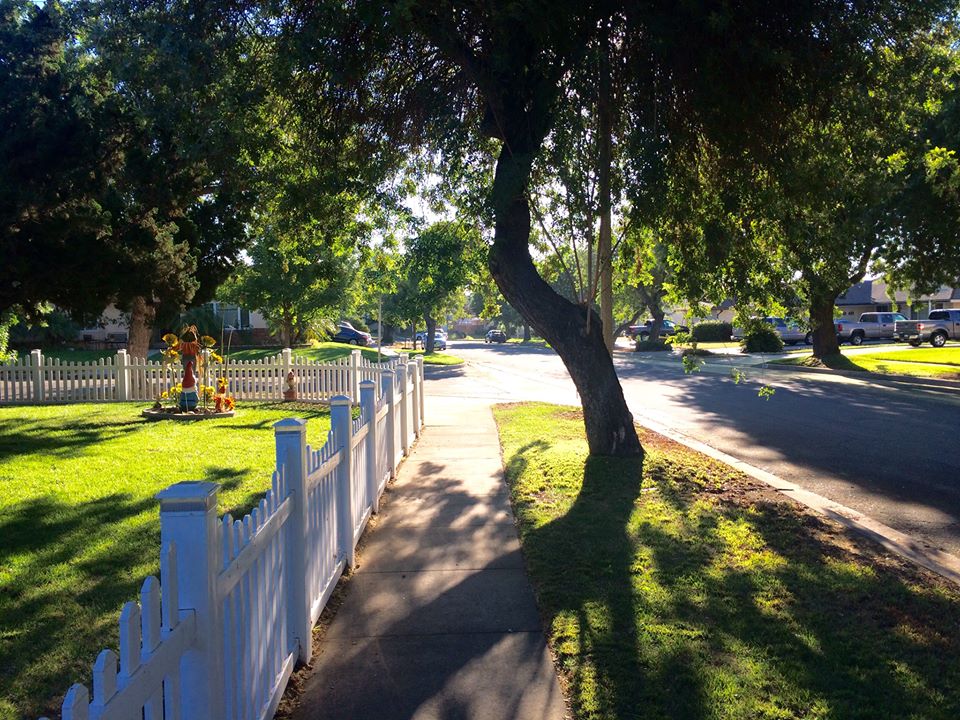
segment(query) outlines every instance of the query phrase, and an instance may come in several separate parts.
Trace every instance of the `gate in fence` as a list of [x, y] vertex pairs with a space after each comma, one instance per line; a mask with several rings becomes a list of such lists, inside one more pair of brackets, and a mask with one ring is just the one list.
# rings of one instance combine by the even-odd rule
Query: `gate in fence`
[[360, 381], [360, 417], [351, 419], [351, 399], [343, 394], [331, 400], [331, 429], [324, 445], [316, 451], [306, 444], [306, 420], [284, 419], [275, 424], [276, 466], [270, 489], [255, 509], [242, 519], [216, 516], [218, 485], [208, 482], [180, 482], [159, 493], [161, 528], [161, 580], [150, 577], [143, 584], [139, 603], [129, 601], [121, 611], [119, 653], [104, 649], [93, 664], [93, 697], [82, 683], [71, 686], [62, 705], [62, 720], [107, 720], [136, 717], [151, 720], [267, 720], [273, 716], [296, 662], [310, 661], [312, 628], [345, 569], [354, 566], [356, 544], [372, 514], [378, 511], [379, 499], [387, 483], [421, 431], [423, 421], [422, 362], [403, 364], [379, 374], [381, 393], [371, 378]]

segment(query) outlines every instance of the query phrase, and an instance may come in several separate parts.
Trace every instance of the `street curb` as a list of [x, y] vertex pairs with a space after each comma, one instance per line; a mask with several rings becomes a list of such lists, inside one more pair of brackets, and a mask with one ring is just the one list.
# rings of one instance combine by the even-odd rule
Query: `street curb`
[[652, 418], [642, 417], [638, 421], [646, 427], [679, 443], [722, 462], [767, 485], [804, 506], [839, 523], [845, 527], [879, 544], [886, 549], [914, 563], [934, 572], [955, 584], [960, 586], [960, 558], [894, 529], [861, 513], [743, 461], [684, 434], [667, 427]]

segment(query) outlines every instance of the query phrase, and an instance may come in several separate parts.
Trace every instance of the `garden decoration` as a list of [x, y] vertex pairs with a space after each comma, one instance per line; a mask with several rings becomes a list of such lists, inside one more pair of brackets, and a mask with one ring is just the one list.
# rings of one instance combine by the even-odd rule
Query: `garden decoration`
[[180, 396], [177, 404], [181, 411], [191, 411], [196, 409], [199, 404], [199, 398], [196, 379], [193, 373], [193, 363], [188, 361], [186, 367], [181, 386]]
[[226, 376], [216, 376], [216, 387], [206, 381], [211, 368], [218, 365], [222, 368], [225, 360], [213, 350], [217, 341], [208, 335], [200, 336], [196, 326], [187, 326], [179, 334], [169, 333], [162, 337], [168, 347], [161, 353], [165, 364], [180, 363], [184, 369], [182, 380], [160, 394], [152, 408], [142, 412], [144, 416], [153, 419], [167, 418], [185, 420], [192, 420], [217, 417], [229, 417], [235, 415], [235, 400], [227, 392], [228, 384]]
[[293, 401], [298, 399], [296, 376], [292, 370], [290, 370], [287, 375], [285, 383], [287, 388], [283, 392], [283, 397], [284, 401]]

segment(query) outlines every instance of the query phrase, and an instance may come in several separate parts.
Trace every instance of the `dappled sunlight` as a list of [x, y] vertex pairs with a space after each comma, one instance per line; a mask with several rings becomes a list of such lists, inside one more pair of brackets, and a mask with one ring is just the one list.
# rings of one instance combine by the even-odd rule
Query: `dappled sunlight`
[[[960, 628], [944, 619], [960, 614], [960, 593], [847, 535], [845, 529], [802, 511], [764, 486], [646, 431], [642, 490], [639, 473], [607, 460], [589, 461], [580, 473], [581, 487], [571, 486], [569, 466], [559, 471], [552, 432], [567, 436], [576, 421], [556, 415], [533, 436], [521, 409], [505, 409], [497, 412], [523, 545], [560, 670], [566, 677], [578, 718], [704, 718], [950, 717], [960, 711]], [[552, 486], [549, 477], [565, 476], [566, 492]], [[534, 405], [534, 415], [542, 420], [547, 409]]]

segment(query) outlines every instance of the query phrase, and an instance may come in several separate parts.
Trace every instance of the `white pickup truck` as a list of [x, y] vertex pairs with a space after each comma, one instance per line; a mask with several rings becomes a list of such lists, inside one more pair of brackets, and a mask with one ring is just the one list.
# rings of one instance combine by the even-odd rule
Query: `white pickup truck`
[[861, 314], [858, 322], [851, 322], [844, 320], [836, 321], [836, 327], [837, 335], [840, 342], [849, 342], [853, 345], [861, 345], [866, 339], [894, 339], [896, 335], [896, 326], [898, 322], [907, 320], [902, 314], [889, 312], [868, 312]]
[[932, 310], [927, 320], [905, 320], [896, 322], [896, 334], [897, 340], [917, 346], [924, 342], [928, 341], [935, 347], [942, 347], [948, 339], [955, 340], [960, 340], [960, 309], [943, 309], [939, 310]]

